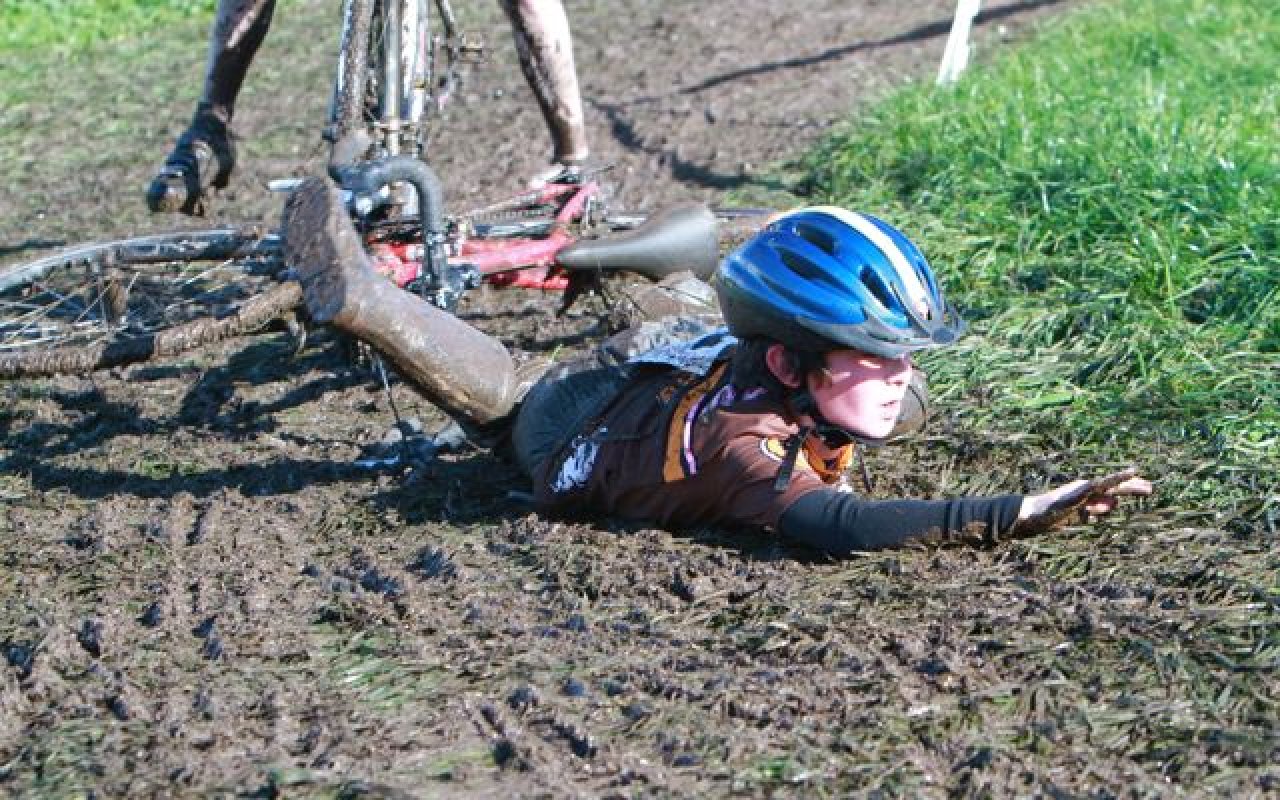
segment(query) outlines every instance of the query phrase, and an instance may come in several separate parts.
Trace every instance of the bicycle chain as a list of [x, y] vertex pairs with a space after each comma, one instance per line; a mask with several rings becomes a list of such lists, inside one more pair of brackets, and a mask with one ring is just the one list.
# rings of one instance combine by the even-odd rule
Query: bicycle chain
[[538, 209], [533, 208], [513, 209], [481, 210], [469, 212], [462, 217], [471, 222], [500, 222], [545, 217], [554, 212], [554, 208], [548, 205]]

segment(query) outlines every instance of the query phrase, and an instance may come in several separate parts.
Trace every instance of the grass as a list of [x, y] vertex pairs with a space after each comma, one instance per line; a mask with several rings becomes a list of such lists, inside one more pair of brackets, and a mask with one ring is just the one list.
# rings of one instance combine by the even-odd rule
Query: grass
[[165, 24], [194, 15], [212, 13], [217, 0], [22, 0], [0, 4], [0, 49], [20, 51], [46, 49], [75, 51], [95, 43], [158, 29]]
[[394, 642], [380, 641], [373, 635], [359, 635], [343, 640], [335, 639], [328, 663], [326, 678], [330, 686], [329, 691], [342, 692], [351, 696], [362, 706], [381, 713], [395, 712], [406, 704], [417, 703], [432, 704], [438, 701], [435, 695], [442, 680], [443, 669], [440, 665], [417, 662], [398, 651]]
[[972, 426], [1007, 432], [1029, 430], [1079, 464], [1137, 462], [1160, 477], [1162, 502], [1257, 520], [1280, 513], [1276, 477], [1280, 460], [1280, 160], [1275, 123], [1280, 111], [1271, 55], [1280, 47], [1280, 7], [1248, 2], [1134, 0], [1096, 6], [1000, 64], [972, 71], [952, 90], [921, 86], [899, 94], [830, 140], [806, 161], [813, 200], [876, 209], [918, 237], [973, 328], [955, 351], [925, 360], [940, 391]]
[[[1269, 67], [1280, 40], [1280, 8], [1245, 2], [1131, 0], [1091, 6], [1001, 62], [976, 69], [950, 90], [921, 85], [896, 94], [804, 159], [807, 200], [873, 209], [918, 237], [972, 328], [956, 349], [923, 357], [942, 407], [953, 410], [960, 430], [985, 432], [1012, 460], [1028, 450], [1045, 452], [1043, 477], [1136, 462], [1157, 481], [1156, 513], [1088, 538], [1064, 537], [1020, 543], [1009, 556], [1035, 582], [1019, 585], [1038, 600], [1045, 638], [1016, 625], [1007, 638], [977, 636], [1004, 676], [1022, 674], [1011, 692], [971, 704], [988, 720], [981, 746], [991, 748], [996, 766], [1042, 757], [1063, 740], [1090, 743], [1085, 762], [1114, 764], [1140, 783], [1155, 776], [1228, 791], [1213, 781], [1275, 788], [1257, 766], [1274, 762], [1274, 675], [1277, 665], [1275, 540], [1280, 501], [1280, 153], [1275, 124], [1280, 96]], [[937, 732], [963, 716], [944, 699], [928, 724]], [[954, 491], [973, 491], [983, 478], [956, 470]], [[981, 603], [958, 589], [950, 607]], [[1075, 786], [1098, 782], [1086, 768]]]

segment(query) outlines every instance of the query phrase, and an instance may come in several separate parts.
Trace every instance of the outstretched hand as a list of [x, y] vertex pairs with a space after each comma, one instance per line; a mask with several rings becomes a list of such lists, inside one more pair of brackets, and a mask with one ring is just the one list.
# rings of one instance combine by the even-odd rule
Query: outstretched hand
[[1151, 482], [1138, 476], [1136, 468], [1130, 468], [1091, 480], [1076, 480], [1048, 492], [1024, 498], [1014, 530], [1015, 535], [1025, 536], [1044, 532], [1074, 521], [1085, 522], [1109, 513], [1117, 507], [1121, 496], [1146, 496], [1152, 494], [1153, 486]]

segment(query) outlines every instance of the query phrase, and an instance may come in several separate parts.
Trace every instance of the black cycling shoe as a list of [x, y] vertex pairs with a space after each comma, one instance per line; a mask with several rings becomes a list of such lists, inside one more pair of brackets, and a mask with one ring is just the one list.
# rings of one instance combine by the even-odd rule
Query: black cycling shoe
[[206, 191], [209, 187], [224, 188], [228, 185], [236, 157], [234, 141], [226, 123], [205, 106], [201, 106], [197, 110], [189, 127], [182, 135], [160, 170], [153, 179], [146, 192], [147, 205], [152, 212], [179, 212], [190, 215], [203, 216], [206, 212]]

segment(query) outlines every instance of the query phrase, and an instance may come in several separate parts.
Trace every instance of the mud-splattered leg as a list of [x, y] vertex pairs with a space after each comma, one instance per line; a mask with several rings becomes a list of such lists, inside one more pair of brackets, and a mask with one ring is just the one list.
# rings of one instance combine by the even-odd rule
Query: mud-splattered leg
[[275, 9], [275, 0], [219, 0], [210, 39], [205, 80], [200, 103], [228, 125], [233, 115], [235, 102], [254, 56], [266, 36]]
[[206, 210], [205, 190], [210, 186], [221, 188], [228, 184], [236, 158], [234, 142], [229, 128], [237, 98], [253, 58], [267, 33], [274, 10], [276, 0], [220, 0], [210, 38], [208, 61], [202, 94], [190, 124], [147, 189], [147, 204], [152, 211], [177, 211], [201, 216]]
[[500, 419], [512, 409], [521, 393], [520, 378], [504, 345], [452, 315], [430, 305], [415, 294], [401, 290], [373, 270], [336, 187], [325, 178], [311, 178], [294, 192], [285, 206], [283, 228], [286, 261], [299, 277], [308, 310], [317, 322], [326, 322], [366, 342], [393, 362], [404, 377], [418, 387], [433, 402], [466, 421], [484, 424]]
[[510, 20], [523, 72], [536, 98], [550, 132], [553, 144], [553, 161], [567, 165], [580, 163], [586, 159], [588, 151], [583, 108], [574, 61], [569, 25], [563, 4], [558, 0], [499, 0]]

